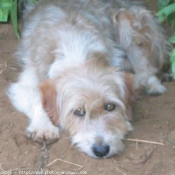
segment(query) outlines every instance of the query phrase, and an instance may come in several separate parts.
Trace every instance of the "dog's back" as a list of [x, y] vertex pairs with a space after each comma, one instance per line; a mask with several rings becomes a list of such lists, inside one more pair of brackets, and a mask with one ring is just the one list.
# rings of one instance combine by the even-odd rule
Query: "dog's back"
[[50, 68], [50, 66], [58, 68], [58, 66], [53, 66], [52, 63], [58, 61], [59, 67], [60, 67], [59, 71], [66, 66], [68, 66], [71, 64], [76, 64], [81, 63], [91, 57], [93, 53], [98, 52], [102, 52], [108, 56], [109, 60], [115, 59], [115, 57], [122, 57], [123, 52], [114, 47], [118, 44], [113, 41], [114, 35], [113, 30], [110, 18], [106, 15], [107, 11], [104, 9], [107, 9], [108, 5], [104, 6], [103, 2], [97, 1], [87, 1], [87, 2], [80, 0], [69, 0], [65, 1], [59, 0], [53, 0], [49, 1], [45, 0], [41, 0], [37, 5], [33, 6], [29, 6], [25, 13], [24, 18], [24, 30], [22, 34], [22, 40], [18, 50], [18, 57], [22, 62], [28, 66], [33, 66], [41, 65], [36, 69], [42, 76], [47, 74], [46, 70], [53, 69], [49, 75], [53, 76], [53, 70], [55, 75], [55, 68]]

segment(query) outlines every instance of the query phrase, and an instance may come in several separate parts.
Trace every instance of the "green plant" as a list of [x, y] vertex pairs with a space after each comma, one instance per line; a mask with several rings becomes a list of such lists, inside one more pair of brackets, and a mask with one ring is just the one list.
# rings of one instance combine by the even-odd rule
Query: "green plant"
[[17, 37], [18, 39], [19, 37], [18, 29], [17, 14], [17, 0], [0, 0], [0, 22], [6, 22], [8, 21], [8, 17], [10, 16], [14, 29], [15, 34]]
[[[159, 19], [160, 22], [167, 21], [170, 25], [171, 26], [174, 33], [172, 37], [170, 37], [169, 42], [173, 44], [175, 44], [175, 1], [173, 0], [159, 0], [159, 12], [156, 14]], [[172, 70], [173, 76], [175, 79], [175, 48], [174, 48], [171, 53], [170, 58]]]
[[[18, 0], [0, 0], [0, 22], [7, 22], [10, 15], [10, 18], [12, 22], [15, 34], [17, 37], [18, 38], [19, 38], [18, 25], [17, 10], [17, 8]], [[35, 0], [29, 0], [30, 3], [34, 3], [37, 1]]]

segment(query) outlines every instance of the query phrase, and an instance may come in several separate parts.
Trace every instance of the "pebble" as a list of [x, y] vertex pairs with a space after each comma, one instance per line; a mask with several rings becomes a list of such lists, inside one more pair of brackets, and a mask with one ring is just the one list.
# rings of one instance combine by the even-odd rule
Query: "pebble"
[[171, 131], [168, 135], [168, 138], [167, 139], [169, 143], [173, 146], [175, 146], [175, 130]]

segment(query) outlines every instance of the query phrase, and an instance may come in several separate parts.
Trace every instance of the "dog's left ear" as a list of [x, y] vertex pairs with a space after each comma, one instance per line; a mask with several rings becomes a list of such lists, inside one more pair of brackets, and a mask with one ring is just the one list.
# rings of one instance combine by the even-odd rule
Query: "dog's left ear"
[[124, 101], [128, 118], [130, 119], [128, 120], [132, 120], [132, 113], [133, 115], [132, 109], [132, 105], [135, 99], [135, 93], [134, 82], [134, 78], [132, 74], [128, 73], [124, 73], [123, 78], [124, 76], [125, 86], [125, 96]]
[[54, 84], [51, 80], [47, 80], [41, 83], [39, 89], [40, 87], [41, 98], [43, 107], [47, 114], [50, 118], [50, 119], [55, 126], [58, 126], [59, 122], [59, 113], [56, 100], [57, 99], [57, 95], [56, 88]]

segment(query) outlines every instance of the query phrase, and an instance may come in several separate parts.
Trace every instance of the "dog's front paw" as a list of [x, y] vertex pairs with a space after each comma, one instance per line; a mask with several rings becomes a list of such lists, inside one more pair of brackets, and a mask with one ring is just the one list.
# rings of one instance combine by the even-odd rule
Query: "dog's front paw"
[[153, 95], [159, 95], [165, 93], [167, 89], [166, 88], [166, 87], [162, 85], [160, 81], [155, 77], [150, 77], [148, 80], [146, 89], [148, 94]]
[[53, 143], [57, 141], [59, 137], [59, 131], [58, 127], [53, 126], [51, 123], [47, 123], [46, 125], [36, 124], [38, 125], [31, 123], [28, 127], [26, 131], [26, 136], [29, 138], [33, 139], [34, 141], [41, 142], [45, 141], [48, 145], [49, 144]]

